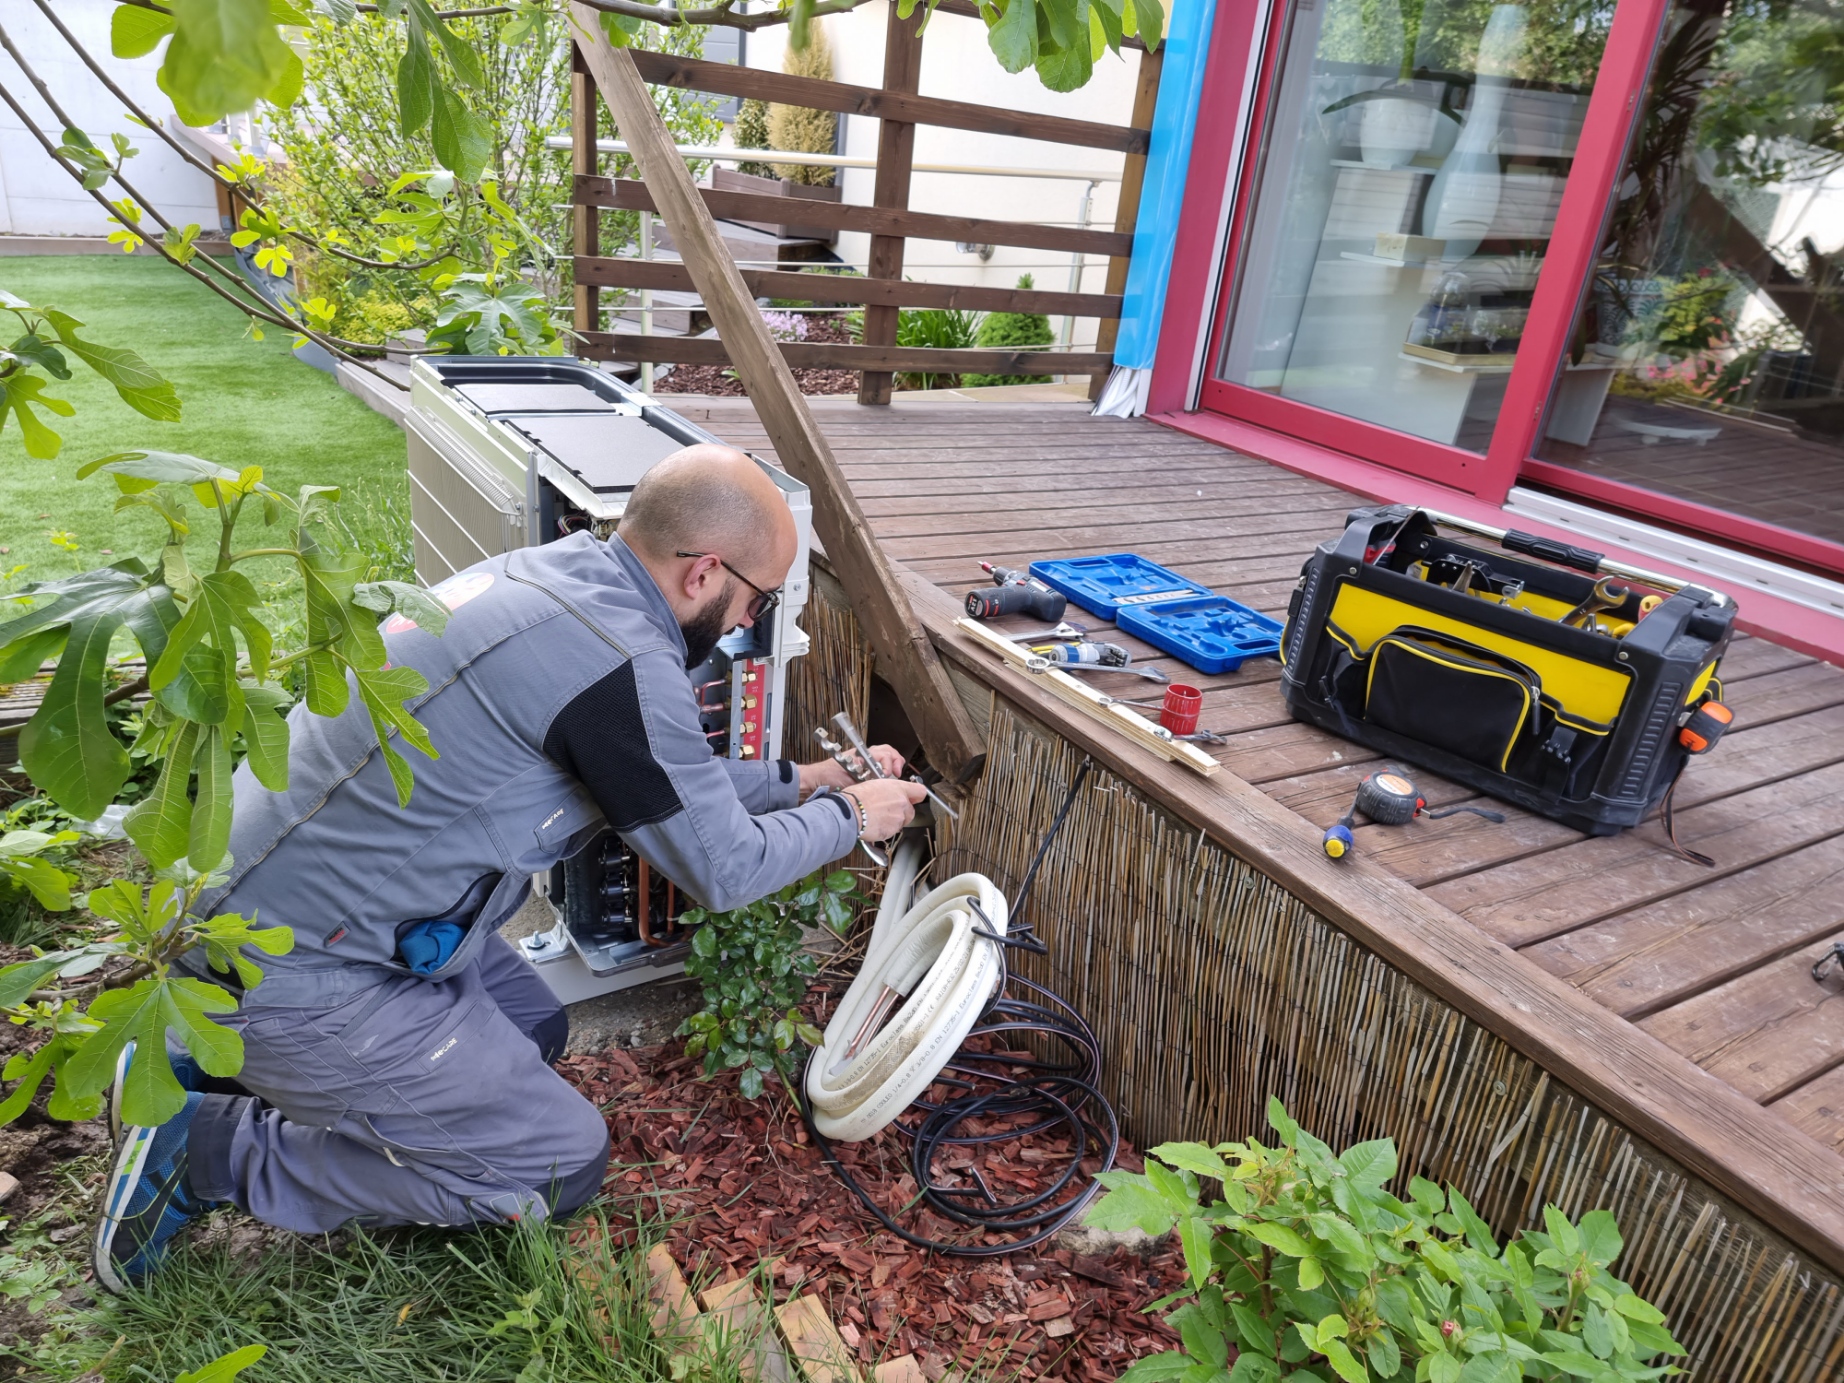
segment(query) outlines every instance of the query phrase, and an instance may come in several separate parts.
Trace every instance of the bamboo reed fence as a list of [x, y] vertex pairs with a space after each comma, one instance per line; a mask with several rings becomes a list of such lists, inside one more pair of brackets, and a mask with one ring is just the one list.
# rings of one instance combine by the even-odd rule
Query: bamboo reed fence
[[[1539, 1224], [1545, 1203], [1576, 1217], [1598, 1207], [1616, 1215], [1627, 1246], [1615, 1269], [1666, 1313], [1698, 1380], [1816, 1382], [1844, 1377], [1844, 1288], [1790, 1245], [1568, 1089], [1564, 1083], [1361, 946], [1250, 865], [1097, 765], [1040, 870], [1026, 913], [1050, 948], [1048, 957], [1010, 956], [1021, 973], [1049, 984], [1088, 1018], [1103, 1042], [1106, 1090], [1136, 1144], [1264, 1136], [1267, 1096], [1278, 1095], [1297, 1120], [1336, 1147], [1383, 1135], [1395, 1139], [1403, 1171], [1458, 1186], [1500, 1234]], [[986, 691], [974, 719], [990, 725], [987, 768], [958, 819], [938, 826], [936, 878], [976, 869], [1013, 891], [1082, 763], [1083, 752]], [[837, 678], [862, 644], [848, 613], [832, 608], [812, 621], [815, 651]]]

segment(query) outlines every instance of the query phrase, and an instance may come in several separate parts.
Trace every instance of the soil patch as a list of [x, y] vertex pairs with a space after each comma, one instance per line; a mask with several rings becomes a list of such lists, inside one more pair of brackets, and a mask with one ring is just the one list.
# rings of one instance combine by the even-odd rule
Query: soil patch
[[[44, 1110], [52, 1086], [48, 1080], [16, 1121], [0, 1127], [0, 1170], [18, 1178], [19, 1187], [0, 1209], [0, 1215], [19, 1225], [69, 1190], [58, 1178], [59, 1167], [108, 1151], [110, 1144], [106, 1122], [100, 1119], [74, 1123], [52, 1120]], [[43, 1032], [23, 1025], [0, 1023], [0, 1067], [13, 1055], [36, 1049], [45, 1040]], [[32, 958], [28, 949], [0, 944], [0, 967]]]
[[[604, 1111], [615, 1147], [606, 1191], [614, 1200], [613, 1226], [670, 1221], [667, 1245], [693, 1282], [731, 1280], [771, 1260], [777, 1301], [817, 1290], [847, 1342], [867, 1365], [908, 1352], [917, 1356], [930, 1380], [969, 1369], [1055, 1380], [1112, 1380], [1134, 1359], [1175, 1347], [1176, 1335], [1142, 1309], [1184, 1280], [1178, 1248], [1159, 1241], [1145, 1259], [1123, 1247], [1094, 1257], [1051, 1243], [1003, 1257], [969, 1258], [922, 1251], [882, 1229], [830, 1171], [787, 1097], [777, 1092], [749, 1102], [738, 1094], [735, 1072], [709, 1077], [675, 1045], [567, 1057], [557, 1068]], [[940, 1240], [965, 1241], [971, 1232], [924, 1208], [903, 1214], [918, 1189], [909, 1166], [909, 1141], [888, 1130], [863, 1144], [835, 1144], [835, 1151], [877, 1203], [912, 1232]], [[931, 1174], [938, 1180], [980, 1176], [1009, 1195], [1027, 1193], [1056, 1175], [1064, 1163], [1049, 1133], [948, 1152]], [[1143, 1162], [1123, 1144], [1116, 1164], [1137, 1171]]]

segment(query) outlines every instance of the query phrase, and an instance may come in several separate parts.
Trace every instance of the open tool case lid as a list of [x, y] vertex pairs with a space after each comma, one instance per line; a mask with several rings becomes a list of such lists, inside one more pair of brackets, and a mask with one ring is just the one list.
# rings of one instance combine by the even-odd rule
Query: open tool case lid
[[1210, 596], [1208, 588], [1131, 552], [1070, 559], [1038, 561], [1030, 565], [1030, 574], [1090, 613], [1114, 620], [1122, 608], [1190, 596]]
[[1072, 559], [1039, 561], [1031, 564], [1030, 574], [1091, 613], [1115, 620], [1118, 627], [1207, 674], [1236, 672], [1248, 658], [1275, 655], [1279, 650], [1282, 624], [1171, 570], [1130, 552]]

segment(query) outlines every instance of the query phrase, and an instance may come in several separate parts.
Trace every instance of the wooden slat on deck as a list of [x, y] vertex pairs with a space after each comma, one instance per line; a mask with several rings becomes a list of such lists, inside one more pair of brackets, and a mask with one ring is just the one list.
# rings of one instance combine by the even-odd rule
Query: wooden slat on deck
[[[1710, 870], [1668, 852], [1659, 822], [1597, 840], [1420, 770], [1413, 775], [1433, 806], [1472, 802], [1504, 811], [1503, 826], [1467, 814], [1403, 827], [1360, 826], [1359, 851], [1614, 1013], [1623, 1016], [1786, 1120], [1785, 1131], [1844, 1151], [1844, 976], [1821, 986], [1809, 977], [1810, 961], [1844, 930], [1837, 899], [1844, 893], [1844, 671], [1762, 639], [1737, 637], [1721, 671], [1737, 725], [1715, 752], [1686, 770], [1677, 796], [1679, 839], [1717, 857]], [[880, 410], [820, 405], [818, 416], [881, 541], [902, 564], [956, 600], [982, 581], [980, 558], [1018, 567], [1034, 560], [1131, 549], [1232, 597], [1279, 617], [1305, 557], [1362, 499], [1149, 423], [1090, 419], [1079, 406], [917, 404]], [[1252, 662], [1236, 675], [1205, 677], [1072, 607], [1069, 616], [1205, 692], [1201, 724], [1230, 736], [1210, 752], [1229, 770], [1302, 817], [1301, 833], [1312, 838], [1347, 809], [1358, 778], [1386, 763], [1380, 754], [1292, 719], [1281, 700], [1275, 662]], [[766, 453], [766, 439], [744, 402], [699, 402], [686, 412], [735, 443]], [[1157, 694], [1152, 685], [1123, 678], [1096, 681], [1122, 697]]]

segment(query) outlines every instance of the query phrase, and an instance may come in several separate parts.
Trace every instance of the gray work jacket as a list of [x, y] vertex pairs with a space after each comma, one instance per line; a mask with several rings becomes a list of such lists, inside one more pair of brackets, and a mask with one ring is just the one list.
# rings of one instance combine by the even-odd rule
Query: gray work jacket
[[[461, 970], [528, 895], [530, 876], [581, 848], [604, 824], [703, 905], [722, 910], [752, 901], [849, 852], [857, 838], [856, 814], [846, 800], [828, 793], [799, 806], [794, 764], [715, 757], [701, 727], [678, 623], [651, 575], [618, 537], [603, 542], [587, 534], [483, 561], [437, 586], [453, 617], [439, 639], [398, 616], [383, 624], [390, 662], [422, 672], [430, 690], [410, 704], [441, 756], [433, 762], [405, 747], [416, 777], [410, 804], [401, 808], [356, 688], [343, 715], [327, 718], [292, 709], [288, 790], [270, 793], [242, 766], [236, 772], [230, 880], [200, 897], [199, 916], [234, 913], [294, 929], [295, 949], [284, 957], [256, 957], [267, 974], [245, 1003], [314, 1008], [342, 1002], [391, 974], [412, 973], [398, 956], [398, 935], [419, 920], [453, 919], [467, 930], [453, 957], [427, 978], [438, 981]], [[188, 954], [185, 968], [204, 975], [204, 955]]]

